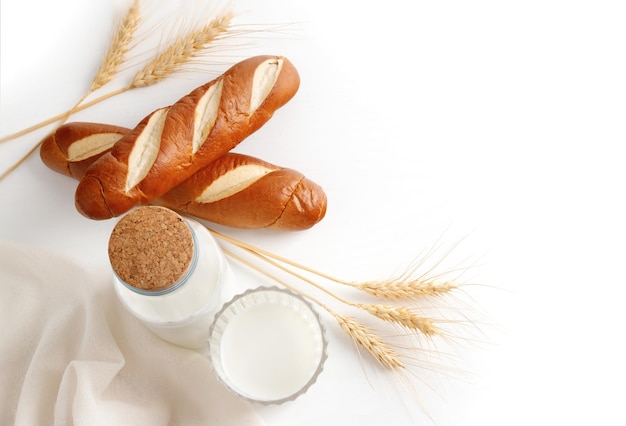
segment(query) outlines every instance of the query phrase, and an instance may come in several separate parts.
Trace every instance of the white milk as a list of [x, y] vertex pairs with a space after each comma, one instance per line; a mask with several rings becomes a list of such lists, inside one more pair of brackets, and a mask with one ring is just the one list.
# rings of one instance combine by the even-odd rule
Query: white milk
[[190, 348], [199, 348], [205, 346], [213, 319], [222, 302], [221, 296], [222, 288], [229, 272], [223, 253], [208, 230], [197, 222], [188, 218], [184, 218], [195, 236], [195, 248], [198, 256], [195, 268], [182, 285], [169, 293], [157, 295], [148, 295], [133, 289], [114, 277], [114, 288], [122, 304], [151, 330], [160, 337], [174, 344]]
[[219, 336], [212, 338], [211, 354], [217, 371], [227, 385], [236, 392], [251, 400], [270, 403], [288, 399], [303, 390], [311, 384], [314, 377], [320, 370], [325, 357], [325, 343], [322, 329], [315, 314], [299, 299], [295, 299], [287, 293], [278, 292], [279, 298], [267, 300], [246, 298], [231, 306], [232, 310], [216, 320]]

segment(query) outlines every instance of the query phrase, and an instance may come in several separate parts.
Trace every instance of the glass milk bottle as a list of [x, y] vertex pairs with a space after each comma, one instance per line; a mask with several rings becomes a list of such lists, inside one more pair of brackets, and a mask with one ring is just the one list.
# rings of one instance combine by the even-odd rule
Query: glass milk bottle
[[110, 236], [108, 249], [109, 257], [114, 274], [114, 288], [119, 299], [126, 309], [157, 335], [170, 343], [190, 348], [200, 348], [206, 345], [210, 327], [216, 312], [222, 305], [222, 290], [229, 272], [223, 253], [208, 230], [192, 219], [184, 218], [173, 211], [163, 207], [148, 206], [135, 209], [120, 219], [115, 226]]

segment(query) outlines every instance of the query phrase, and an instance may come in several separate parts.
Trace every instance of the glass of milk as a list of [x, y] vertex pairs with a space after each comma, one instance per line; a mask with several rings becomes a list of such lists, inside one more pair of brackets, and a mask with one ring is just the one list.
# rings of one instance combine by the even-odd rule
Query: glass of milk
[[209, 357], [215, 371], [222, 382], [233, 392], [253, 402], [264, 404], [279, 404], [296, 398], [306, 392], [321, 372], [327, 356], [327, 338], [319, 317], [309, 302], [293, 292], [276, 287], [263, 287], [249, 290], [235, 297], [224, 305], [221, 311], [216, 314], [209, 337]]
[[230, 272], [222, 251], [208, 230], [196, 221], [180, 215], [164, 207], [146, 206], [135, 209], [120, 219], [114, 227], [109, 240], [109, 256], [114, 273], [114, 289], [119, 299], [126, 309], [157, 335], [168, 342], [181, 346], [194, 349], [206, 347], [210, 327], [216, 312], [223, 302], [222, 290]]

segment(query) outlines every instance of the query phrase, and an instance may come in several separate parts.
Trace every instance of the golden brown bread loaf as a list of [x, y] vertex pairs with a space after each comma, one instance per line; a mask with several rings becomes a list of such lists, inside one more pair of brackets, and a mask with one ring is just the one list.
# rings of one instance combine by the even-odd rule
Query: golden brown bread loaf
[[87, 169], [100, 157], [109, 151], [120, 138], [131, 131], [127, 128], [106, 124], [82, 122], [74, 122], [62, 125], [43, 140], [40, 149], [40, 156], [45, 165], [57, 172], [79, 179], [83, 177]]
[[296, 69], [286, 58], [278, 56], [256, 56], [237, 63], [218, 78], [194, 90], [171, 106], [158, 109], [147, 116], [132, 130], [115, 143], [113, 147], [90, 166], [80, 181], [75, 194], [75, 204], [80, 213], [92, 219], [108, 219], [124, 213], [138, 204], [147, 204], [164, 194], [199, 170], [229, 151], [268, 121], [275, 111], [291, 99], [298, 89], [300, 80]]
[[283, 230], [300, 230], [310, 228], [321, 220], [326, 212], [327, 200], [323, 189], [298, 171], [279, 167], [253, 157], [229, 152], [171, 190], [155, 202], [163, 206], [210, 221], [238, 228], [267, 228]]
[[[277, 166], [253, 157], [234, 153], [227, 153], [200, 170], [152, 203], [164, 206], [180, 212], [216, 223], [233, 227], [250, 229], [265, 228], [280, 230], [303, 230], [311, 227], [323, 219], [326, 211], [327, 199], [322, 188], [299, 172]], [[100, 148], [108, 144], [115, 134], [118, 139], [132, 130], [107, 124], [77, 122], [65, 124], [44, 140], [40, 154], [43, 162], [53, 170], [79, 180], [88, 166], [107, 151], [99, 152]], [[73, 156], [66, 153], [91, 152], [93, 157], [85, 155]]]

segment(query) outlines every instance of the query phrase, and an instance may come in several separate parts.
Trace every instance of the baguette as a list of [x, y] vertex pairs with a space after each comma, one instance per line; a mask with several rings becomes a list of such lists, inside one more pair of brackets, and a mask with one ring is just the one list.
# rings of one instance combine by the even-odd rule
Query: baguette
[[[298, 171], [277, 166], [253, 157], [241, 154], [227, 153], [200, 170], [151, 204], [167, 207], [182, 213], [223, 225], [245, 229], [267, 228], [284, 231], [292, 231], [308, 229], [322, 220], [326, 213], [327, 199], [322, 188]], [[44, 164], [53, 170], [79, 180], [88, 166], [107, 151], [99, 151], [110, 143], [115, 137], [120, 138], [132, 129], [97, 123], [76, 122], [64, 124], [44, 140], [41, 147], [40, 155]]]
[[86, 217], [93, 219], [107, 219], [121, 215], [138, 204], [148, 204], [230, 150], [268, 121], [276, 110], [289, 101], [298, 90], [300, 81], [296, 69], [286, 58], [277, 56], [256, 56], [237, 63], [218, 78], [197, 88], [171, 106], [157, 109], [143, 119], [134, 129], [117, 141], [111, 149], [92, 164], [81, 179], [75, 193], [75, 202], [77, 210]]
[[311, 227], [324, 218], [326, 212], [327, 198], [322, 188], [299, 172], [288, 168], [282, 168], [250, 156], [232, 153], [228, 153], [211, 163], [209, 167], [205, 167], [155, 201], [156, 204], [209, 221], [233, 227], [250, 229], [265, 228], [280, 230], [303, 230]]

